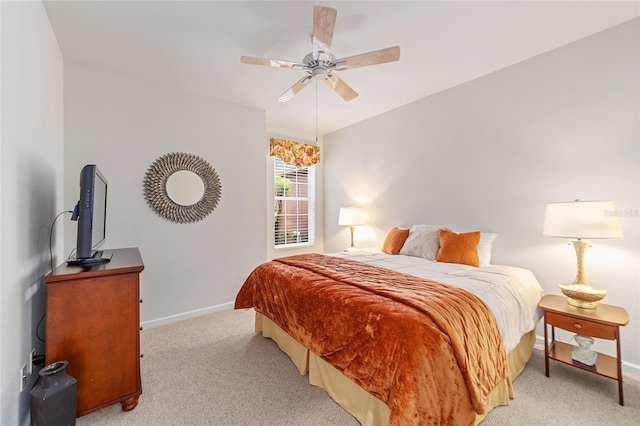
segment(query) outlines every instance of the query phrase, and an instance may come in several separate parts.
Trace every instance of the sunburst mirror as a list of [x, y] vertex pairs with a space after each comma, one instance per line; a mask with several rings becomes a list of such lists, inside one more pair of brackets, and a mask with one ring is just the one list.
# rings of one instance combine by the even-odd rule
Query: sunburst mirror
[[144, 196], [150, 207], [158, 214], [164, 218], [177, 223], [190, 223], [200, 221], [212, 212], [216, 207], [221, 195], [221, 186], [219, 177], [210, 164], [200, 157], [186, 153], [171, 153], [158, 158], [147, 170], [144, 180]]

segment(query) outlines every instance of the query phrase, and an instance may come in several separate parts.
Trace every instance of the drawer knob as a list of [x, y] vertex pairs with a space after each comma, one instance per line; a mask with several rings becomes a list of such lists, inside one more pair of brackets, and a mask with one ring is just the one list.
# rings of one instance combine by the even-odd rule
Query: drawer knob
[[141, 299], [140, 298], [139, 303], [143, 303], [143, 299]]
[[580, 325], [582, 324], [576, 323], [574, 324], [575, 328], [580, 329], [581, 329], [582, 326]]

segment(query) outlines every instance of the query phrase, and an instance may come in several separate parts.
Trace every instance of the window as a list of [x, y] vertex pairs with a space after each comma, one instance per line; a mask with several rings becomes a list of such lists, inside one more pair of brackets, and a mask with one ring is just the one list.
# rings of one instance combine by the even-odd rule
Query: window
[[287, 164], [278, 157], [274, 157], [274, 239], [276, 248], [294, 247], [304, 245], [313, 245], [315, 241], [315, 207], [314, 203], [315, 185], [315, 171], [313, 166], [297, 168], [292, 165]]

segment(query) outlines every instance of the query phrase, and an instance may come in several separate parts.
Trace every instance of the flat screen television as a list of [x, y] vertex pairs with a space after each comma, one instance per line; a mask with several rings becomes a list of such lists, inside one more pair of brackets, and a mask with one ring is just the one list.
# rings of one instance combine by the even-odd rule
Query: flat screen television
[[75, 259], [69, 259], [67, 263], [72, 264], [87, 264], [107, 262], [111, 259], [110, 252], [97, 250], [105, 241], [106, 235], [107, 194], [108, 182], [96, 165], [90, 164], [83, 167], [80, 174], [80, 196], [71, 219], [77, 221], [77, 242]]

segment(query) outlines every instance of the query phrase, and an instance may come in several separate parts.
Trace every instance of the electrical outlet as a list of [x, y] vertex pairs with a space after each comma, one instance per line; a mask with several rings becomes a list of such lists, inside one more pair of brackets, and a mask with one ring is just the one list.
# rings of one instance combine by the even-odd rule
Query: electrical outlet
[[27, 384], [28, 375], [27, 372], [27, 365], [23, 364], [20, 371], [20, 378], [21, 376], [20, 385], [20, 392], [21, 392], [26, 388]]
[[28, 371], [29, 375], [33, 374], [34, 358], [35, 358], [36, 350], [34, 347], [30, 353], [28, 367]]

